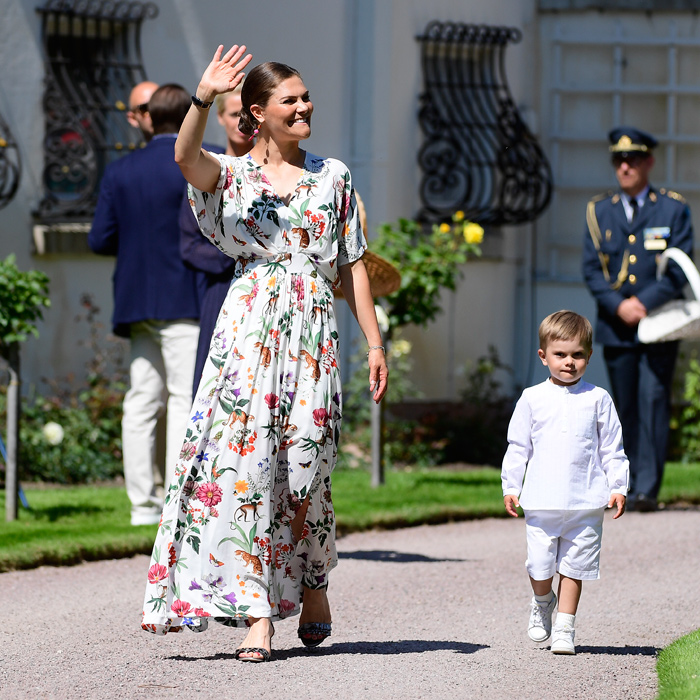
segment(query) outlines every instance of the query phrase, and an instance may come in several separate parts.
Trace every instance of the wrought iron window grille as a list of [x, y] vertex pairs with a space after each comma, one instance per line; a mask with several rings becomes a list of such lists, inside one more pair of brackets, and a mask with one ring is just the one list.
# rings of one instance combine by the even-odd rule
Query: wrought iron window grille
[[420, 191], [423, 206], [418, 216], [421, 221], [432, 222], [448, 220], [455, 211], [462, 210], [467, 218], [485, 225], [519, 224], [535, 220], [549, 204], [552, 193], [552, 174], [548, 160], [519, 113], [509, 90], [504, 67], [505, 52], [509, 43], [518, 43], [523, 37], [519, 29], [434, 21], [428, 24], [423, 35], [416, 38], [421, 42], [424, 91], [420, 98], [419, 124], [426, 138], [417, 156], [423, 172]]
[[45, 119], [44, 162], [42, 182], [43, 197], [34, 216], [42, 223], [88, 220], [94, 215], [100, 179], [106, 165], [128, 151], [143, 146], [141, 133], [128, 124], [125, 114], [127, 107], [123, 101], [135, 84], [146, 79], [141, 56], [140, 40], [142, 21], [158, 16], [158, 7], [151, 2], [98, 0], [48, 0], [36, 11], [41, 15], [45, 63], [45, 84], [43, 100]]
[[10, 128], [0, 114], [0, 210], [8, 205], [15, 195], [19, 185], [21, 174], [21, 161], [19, 149]]

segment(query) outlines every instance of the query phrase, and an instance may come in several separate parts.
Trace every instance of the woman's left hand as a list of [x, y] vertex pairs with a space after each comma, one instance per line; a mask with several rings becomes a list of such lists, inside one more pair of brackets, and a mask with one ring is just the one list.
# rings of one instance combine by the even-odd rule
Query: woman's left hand
[[369, 384], [370, 392], [373, 392], [373, 399], [377, 404], [383, 399], [388, 387], [388, 369], [384, 352], [382, 348], [376, 348], [369, 351], [368, 357], [369, 371]]

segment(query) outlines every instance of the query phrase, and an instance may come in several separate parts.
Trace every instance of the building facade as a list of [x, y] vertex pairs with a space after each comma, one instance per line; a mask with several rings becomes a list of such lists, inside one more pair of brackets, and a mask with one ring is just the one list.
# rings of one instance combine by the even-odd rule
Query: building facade
[[[429, 329], [408, 329], [404, 335], [413, 343], [414, 381], [429, 399], [456, 398], [466, 367], [493, 346], [515, 373], [505, 381], [516, 386], [537, 380], [536, 325], [541, 317], [560, 308], [573, 308], [592, 316], [595, 311], [579, 272], [586, 200], [615, 184], [604, 138], [611, 125], [627, 122], [654, 133], [661, 142], [653, 181], [685, 194], [695, 212], [700, 212], [700, 124], [692, 117], [700, 98], [700, 31], [694, 2], [535, 0], [303, 0], [299, 3], [157, 0], [154, 4], [67, 0], [0, 0], [0, 135], [5, 161], [18, 166], [0, 168], [0, 257], [14, 252], [21, 268], [39, 267], [50, 276], [52, 305], [40, 327], [40, 339], [26, 342], [22, 362], [27, 383], [84, 372], [89, 350], [76, 346], [76, 318], [85, 293], [100, 307], [105, 333], [110, 326], [113, 260], [93, 256], [85, 247], [91, 204], [104, 163], [139, 145], [137, 136], [124, 127], [123, 106], [131, 83], [146, 77], [159, 83], [177, 82], [192, 90], [218, 44], [246, 43], [255, 63], [275, 59], [299, 68], [311, 92], [315, 113], [309, 151], [336, 156], [348, 164], [367, 207], [370, 239], [376, 225], [422, 214], [435, 217], [466, 201], [487, 225], [483, 259], [468, 263], [457, 293], [445, 295], [445, 311]], [[510, 143], [528, 143], [514, 162], [539, 163], [521, 187], [530, 200], [496, 193], [507, 169], [497, 147], [506, 132]], [[470, 196], [454, 195], [449, 185], [431, 186], [436, 167], [444, 180], [466, 158]], [[450, 149], [439, 138], [449, 127], [463, 155], [449, 168]], [[454, 50], [454, 31], [465, 26], [490, 28], [467, 38]], [[425, 120], [426, 96], [440, 107], [440, 120]], [[603, 366], [594, 356], [590, 379], [606, 385]], [[426, 42], [434, 22], [441, 23], [448, 39]], [[223, 144], [224, 134], [212, 119], [206, 140]], [[358, 335], [349, 313], [340, 319], [347, 338]], [[69, 61], [93, 68], [89, 75], [66, 73]], [[432, 142], [443, 166], [426, 163]], [[478, 130], [496, 122], [507, 126], [487, 133]]]

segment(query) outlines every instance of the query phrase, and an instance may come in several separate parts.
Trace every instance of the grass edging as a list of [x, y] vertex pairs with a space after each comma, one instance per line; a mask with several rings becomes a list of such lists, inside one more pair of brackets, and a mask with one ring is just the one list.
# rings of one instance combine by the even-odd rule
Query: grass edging
[[658, 700], [697, 700], [700, 696], [700, 629], [699, 629], [675, 641], [659, 653], [656, 666], [659, 689]]

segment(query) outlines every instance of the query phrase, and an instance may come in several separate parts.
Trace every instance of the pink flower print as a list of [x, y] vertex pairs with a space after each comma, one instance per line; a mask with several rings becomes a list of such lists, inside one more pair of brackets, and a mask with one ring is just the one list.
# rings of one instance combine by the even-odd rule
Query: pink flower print
[[217, 509], [213, 507], [210, 508], [210, 513], [211, 517], [219, 517], [219, 514]]
[[163, 565], [159, 564], [155, 564], [150, 567], [148, 573], [148, 579], [150, 584], [156, 584], [168, 577], [168, 572], [167, 568]]
[[313, 414], [314, 424], [319, 427], [325, 427], [327, 424], [330, 417], [328, 411], [324, 408], [314, 409]]
[[194, 456], [196, 452], [196, 447], [194, 443], [184, 443], [180, 453], [180, 458], [186, 461], [190, 461]]
[[211, 482], [202, 485], [197, 489], [196, 498], [207, 506], [212, 507], [221, 502], [223, 493], [222, 489], [216, 484]]
[[224, 190], [228, 190], [230, 188], [233, 181], [233, 172], [231, 168], [227, 168], [225, 180], [223, 188]]
[[292, 612], [295, 608], [295, 604], [291, 601], [285, 599], [281, 599], [279, 606], [280, 612], [280, 616], [283, 616], [284, 613], [288, 613]]
[[178, 599], [173, 602], [171, 608], [172, 612], [178, 617], [184, 617], [192, 611], [192, 607], [189, 602], [183, 601]]
[[264, 398], [267, 405], [271, 410], [279, 406], [279, 398], [276, 394], [268, 393]]
[[302, 275], [295, 275], [293, 281], [293, 287], [294, 293], [297, 299], [297, 304], [300, 309], [302, 308], [302, 304], [305, 295], [304, 290], [304, 280], [302, 279]]
[[195, 608], [194, 613], [195, 616], [200, 617], [207, 617], [211, 616], [210, 613], [204, 611], [203, 608]]

